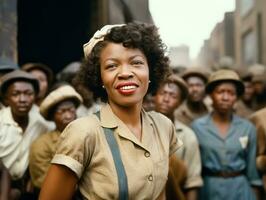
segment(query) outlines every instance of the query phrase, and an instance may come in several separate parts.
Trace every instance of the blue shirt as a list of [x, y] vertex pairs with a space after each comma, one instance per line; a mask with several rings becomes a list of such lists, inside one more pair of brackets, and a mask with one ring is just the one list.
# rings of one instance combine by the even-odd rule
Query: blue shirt
[[209, 200], [207, 199], [216, 200], [233, 200], [237, 199], [246, 200], [252, 200], [256, 198], [252, 191], [250, 185], [257, 186], [261, 186], [262, 182], [257, 171], [255, 159], [256, 159], [256, 131], [254, 126], [250, 122], [235, 115], [233, 115], [230, 127], [226, 136], [220, 135], [212, 119], [211, 114], [209, 114], [196, 120], [191, 125], [198, 139], [200, 147], [203, 168], [207, 169], [212, 172], [235, 172], [244, 171], [244, 175], [227, 178], [211, 176], [204, 176], [204, 185], [200, 193], [200, 199]]

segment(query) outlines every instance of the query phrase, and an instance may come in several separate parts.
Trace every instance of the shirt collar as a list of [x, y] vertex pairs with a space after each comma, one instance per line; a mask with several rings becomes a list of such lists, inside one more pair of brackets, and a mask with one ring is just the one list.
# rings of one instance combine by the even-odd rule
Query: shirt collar
[[103, 105], [100, 111], [100, 124], [102, 127], [109, 128], [118, 128], [117, 131], [120, 136], [129, 140], [140, 146], [145, 149], [148, 149], [147, 145], [149, 137], [149, 134], [153, 132], [153, 122], [150, 118], [148, 113], [143, 109], [141, 110], [142, 124], [142, 142], [141, 142], [133, 135], [122, 121], [113, 113], [111, 108], [109, 104]]

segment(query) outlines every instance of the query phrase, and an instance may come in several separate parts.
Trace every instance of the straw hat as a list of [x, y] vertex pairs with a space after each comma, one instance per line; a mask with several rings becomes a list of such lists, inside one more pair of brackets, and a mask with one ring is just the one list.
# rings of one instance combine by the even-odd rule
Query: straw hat
[[28, 73], [20, 70], [15, 70], [13, 71], [8, 73], [1, 77], [0, 82], [1, 83], [0, 90], [1, 95], [5, 94], [7, 89], [9, 85], [16, 81], [24, 81], [28, 82], [32, 84], [36, 93], [36, 95], [38, 95], [39, 89], [39, 83], [37, 79], [35, 77]]
[[51, 109], [59, 103], [66, 100], [72, 100], [76, 103], [75, 104], [77, 108], [82, 102], [83, 101], [81, 96], [77, 93], [73, 87], [69, 85], [65, 85], [56, 89], [50, 93], [48, 95], [43, 101], [40, 106], [40, 112], [43, 117], [48, 120], [50, 120], [49, 111], [50, 113]]
[[235, 71], [227, 69], [221, 69], [211, 74], [209, 78], [208, 82], [206, 86], [206, 93], [210, 94], [214, 89], [215, 87], [221, 83], [226, 82], [232, 82], [236, 85], [237, 95], [240, 96], [243, 94], [244, 90], [244, 86], [240, 79], [238, 75]]

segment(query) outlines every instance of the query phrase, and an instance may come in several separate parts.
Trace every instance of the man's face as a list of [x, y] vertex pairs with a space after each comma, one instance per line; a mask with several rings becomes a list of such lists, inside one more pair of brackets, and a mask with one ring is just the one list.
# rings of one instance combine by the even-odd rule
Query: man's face
[[175, 84], [173, 83], [167, 83], [163, 85], [159, 88], [159, 89], [154, 97], [155, 106], [155, 110], [167, 116], [169, 116], [173, 115], [175, 109], [180, 105], [182, 101], [180, 88]]
[[35, 99], [35, 92], [32, 84], [28, 82], [24, 81], [17, 81], [10, 84], [7, 89], [6, 96], [5, 94], [7, 104], [11, 107], [12, 114], [18, 117], [27, 116], [29, 112], [30, 111]]
[[251, 101], [254, 95], [255, 90], [254, 89], [252, 82], [248, 81], [244, 81], [243, 83], [245, 88], [244, 93], [242, 97], [243, 100], [246, 101]]
[[223, 114], [231, 112], [235, 103], [237, 99], [237, 94], [236, 87], [233, 83], [227, 82], [223, 82], [225, 83], [221, 83], [215, 87], [215, 88], [211, 94], [211, 97], [213, 101], [213, 108], [220, 113], [224, 113]]
[[71, 122], [76, 119], [76, 108], [74, 102], [70, 100], [60, 102], [58, 105], [56, 105], [54, 112], [54, 121], [56, 125], [57, 128], [60, 132], [63, 131], [66, 126]]
[[186, 80], [188, 86], [189, 96], [188, 94], [188, 99], [192, 102], [198, 102], [202, 101], [205, 96], [205, 84], [202, 78], [195, 76], [190, 76], [192, 77], [188, 77]]

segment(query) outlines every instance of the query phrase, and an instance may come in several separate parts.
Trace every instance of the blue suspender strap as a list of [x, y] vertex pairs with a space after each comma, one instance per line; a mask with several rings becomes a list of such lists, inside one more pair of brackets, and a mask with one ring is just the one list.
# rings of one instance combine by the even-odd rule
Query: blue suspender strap
[[[127, 200], [128, 198], [128, 187], [127, 178], [124, 167], [122, 162], [120, 153], [118, 145], [116, 141], [113, 133], [113, 129], [103, 127], [104, 133], [108, 144], [111, 151], [115, 166], [118, 178], [119, 190], [119, 200]], [[100, 113], [99, 111], [94, 114], [99, 118], [100, 121]]]

